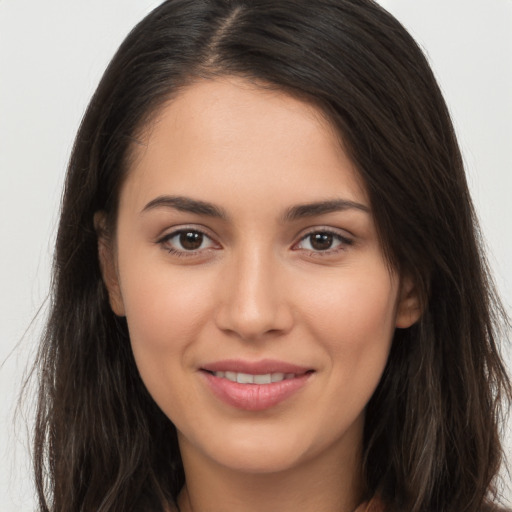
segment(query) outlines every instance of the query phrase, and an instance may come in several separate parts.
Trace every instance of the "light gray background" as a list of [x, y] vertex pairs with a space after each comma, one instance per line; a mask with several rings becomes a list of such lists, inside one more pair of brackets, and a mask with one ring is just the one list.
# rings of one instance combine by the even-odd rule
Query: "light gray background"
[[[49, 284], [49, 270], [62, 182], [73, 138], [87, 103], [108, 61], [130, 28], [160, 1], [153, 0], [0, 0], [0, 313], [0, 440], [0, 509], [4, 512], [25, 512], [35, 508], [26, 438], [32, 408], [30, 400], [24, 413], [13, 423], [16, 398], [27, 364], [34, 353], [41, 321], [31, 322], [46, 295]], [[453, 115], [466, 163], [470, 185], [488, 244], [491, 264], [509, 311], [512, 303], [512, 151], [512, 0], [380, 0], [382, 4], [404, 24], [427, 52]], [[509, 449], [512, 454], [512, 435], [509, 423], [507, 437]], [[509, 366], [512, 357], [508, 347]], [[507, 495], [512, 502], [512, 490]]]

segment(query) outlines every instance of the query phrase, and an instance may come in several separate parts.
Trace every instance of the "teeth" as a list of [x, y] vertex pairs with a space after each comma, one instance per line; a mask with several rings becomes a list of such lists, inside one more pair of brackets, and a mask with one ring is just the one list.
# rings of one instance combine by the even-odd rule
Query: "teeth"
[[254, 375], [254, 377], [253, 382], [256, 384], [268, 384], [272, 382], [271, 374], [266, 374], [262, 375]]
[[[229, 380], [235, 382], [237, 381], [237, 376], [236, 372], [226, 371], [224, 377]], [[221, 373], [223, 372], [219, 372], [217, 373]], [[220, 376], [219, 374], [218, 376]]]
[[276, 373], [260, 374], [256, 375], [250, 374], [227, 371], [225, 372], [221, 371], [213, 372], [216, 377], [224, 378], [233, 382], [244, 384], [268, 384], [294, 378], [296, 375], [292, 373], [286, 373], [288, 374], [277, 372]]
[[240, 373], [238, 373], [237, 376], [236, 380], [238, 383], [245, 384], [253, 384], [254, 382], [254, 376], [250, 374]]

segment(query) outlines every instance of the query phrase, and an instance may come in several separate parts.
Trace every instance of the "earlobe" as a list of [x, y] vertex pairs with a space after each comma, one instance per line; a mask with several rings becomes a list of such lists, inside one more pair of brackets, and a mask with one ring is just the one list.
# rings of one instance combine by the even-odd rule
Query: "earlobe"
[[102, 278], [108, 293], [110, 306], [113, 312], [118, 316], [125, 316], [124, 304], [122, 298], [116, 264], [115, 251], [111, 240], [107, 233], [105, 213], [101, 211], [94, 214], [94, 225], [97, 236], [98, 244], [98, 256]]
[[417, 288], [411, 279], [407, 278], [402, 281], [398, 305], [397, 306], [396, 322], [395, 324], [397, 328], [408, 328], [418, 321], [422, 313], [422, 308], [420, 299]]

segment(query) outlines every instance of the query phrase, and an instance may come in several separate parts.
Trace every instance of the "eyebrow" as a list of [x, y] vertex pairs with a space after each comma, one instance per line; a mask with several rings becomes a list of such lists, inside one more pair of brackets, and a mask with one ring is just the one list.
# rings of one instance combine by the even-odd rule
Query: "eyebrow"
[[[170, 208], [189, 213], [227, 220], [229, 217], [223, 209], [211, 203], [182, 196], [170, 196], [164, 195], [154, 199], [145, 205], [141, 212], [142, 213], [158, 208]], [[286, 210], [282, 217], [282, 221], [286, 222], [290, 222], [304, 218], [312, 217], [325, 214], [353, 209], [361, 211], [369, 214], [371, 209], [367, 206], [350, 200], [336, 199], [318, 202], [314, 202], [293, 206]]]
[[288, 209], [283, 216], [283, 221], [288, 222], [310, 217], [317, 216], [330, 213], [355, 209], [366, 213], [370, 213], [370, 208], [367, 206], [360, 203], [349, 200], [339, 199], [334, 199], [325, 201], [308, 203], [306, 204], [294, 206]]
[[215, 218], [226, 219], [229, 217], [224, 210], [210, 203], [181, 196], [159, 196], [146, 204], [141, 213], [158, 208], [172, 208], [181, 211]]

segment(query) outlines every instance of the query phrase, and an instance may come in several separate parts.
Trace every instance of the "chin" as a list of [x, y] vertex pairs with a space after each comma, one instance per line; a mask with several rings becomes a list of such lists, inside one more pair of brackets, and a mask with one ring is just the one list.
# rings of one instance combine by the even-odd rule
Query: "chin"
[[262, 475], [283, 472], [290, 470], [299, 466], [305, 454], [300, 454], [295, 450], [289, 449], [273, 450], [261, 446], [244, 447], [242, 450], [236, 447], [230, 448], [221, 453], [216, 456], [216, 462], [227, 469], [241, 473]]
[[322, 459], [344, 459], [347, 454], [351, 460], [355, 449], [359, 447], [359, 436], [352, 436], [350, 427], [344, 433], [338, 432], [321, 432], [314, 429], [293, 429], [289, 424], [280, 428], [259, 428], [263, 425], [246, 425], [224, 432], [210, 432], [209, 439], [198, 439], [189, 441], [184, 438], [180, 439], [180, 447], [188, 453], [192, 452], [197, 456], [208, 459], [216, 465], [231, 471], [248, 474], [270, 474], [296, 470]]

